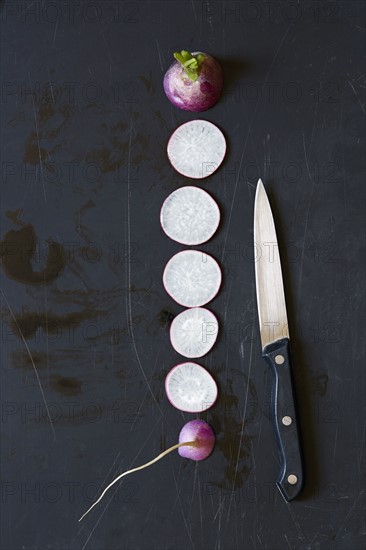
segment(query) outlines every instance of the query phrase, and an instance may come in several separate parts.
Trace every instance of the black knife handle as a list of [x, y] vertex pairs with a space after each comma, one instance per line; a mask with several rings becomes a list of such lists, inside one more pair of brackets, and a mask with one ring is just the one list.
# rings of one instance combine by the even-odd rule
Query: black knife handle
[[303, 483], [303, 465], [298, 421], [297, 417], [295, 393], [294, 389], [290, 353], [290, 343], [288, 338], [284, 338], [268, 345], [264, 349], [262, 355], [272, 367], [274, 375], [274, 381], [272, 395], [272, 404], [276, 434], [281, 465], [280, 472], [276, 484], [286, 501], [291, 501], [300, 493]]

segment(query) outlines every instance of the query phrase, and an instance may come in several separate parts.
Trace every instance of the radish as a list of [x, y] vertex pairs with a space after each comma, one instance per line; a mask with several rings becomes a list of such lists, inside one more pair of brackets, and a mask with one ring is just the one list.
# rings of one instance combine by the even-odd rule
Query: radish
[[207, 177], [214, 173], [221, 164], [225, 156], [226, 150], [226, 141], [224, 136], [217, 126], [205, 120], [193, 120], [183, 124], [176, 129], [171, 136], [168, 143], [167, 150], [168, 157], [174, 169], [184, 176], [195, 179], [202, 179]]
[[163, 283], [166, 290], [171, 297], [179, 304], [186, 307], [198, 307], [206, 304], [214, 298], [218, 292], [220, 287], [222, 278], [220, 268], [217, 262], [209, 255], [196, 250], [185, 250], [176, 254], [168, 261], [163, 274]]
[[162, 228], [168, 237], [184, 245], [199, 245], [209, 240], [213, 235], [217, 229], [220, 221], [220, 211], [218, 205], [210, 195], [204, 190], [194, 186], [184, 186], [172, 192], [166, 199], [163, 204], [160, 215], [160, 219]]
[[165, 388], [167, 396], [171, 404], [176, 408], [184, 412], [197, 413], [205, 411], [213, 405], [217, 398], [218, 391], [216, 383], [210, 373], [204, 367], [192, 362], [185, 362], [173, 367], [168, 374], [165, 381]]
[[141, 466], [134, 468], [123, 473], [118, 476], [105, 488], [100, 496], [84, 514], [80, 517], [79, 522], [99, 503], [110, 488], [122, 478], [132, 473], [146, 468], [152, 465], [177, 448], [180, 456], [196, 461], [200, 461], [205, 459], [212, 453], [215, 443], [215, 435], [211, 426], [203, 420], [192, 420], [184, 425], [179, 435], [179, 442], [160, 454], [155, 458]]
[[208, 54], [200, 52], [190, 52], [183, 50], [174, 54], [175, 61], [169, 68], [164, 77], [163, 84], [164, 90], [170, 102], [175, 106], [183, 110], [197, 112], [204, 111], [212, 107], [218, 100], [221, 94], [223, 86], [223, 76], [222, 69], [218, 61]]
[[[199, 419], [188, 421], [183, 427], [179, 436], [179, 444], [181, 445], [178, 450], [180, 456], [196, 461], [200, 461], [205, 459], [212, 453], [215, 443], [215, 435], [211, 426], [206, 422]], [[196, 444], [185, 443], [193, 440]]]
[[214, 314], [205, 308], [192, 308], [183, 311], [173, 319], [170, 330], [170, 338], [173, 348], [182, 355], [188, 358], [195, 358], [202, 357], [210, 351], [216, 341], [218, 333], [218, 322]]

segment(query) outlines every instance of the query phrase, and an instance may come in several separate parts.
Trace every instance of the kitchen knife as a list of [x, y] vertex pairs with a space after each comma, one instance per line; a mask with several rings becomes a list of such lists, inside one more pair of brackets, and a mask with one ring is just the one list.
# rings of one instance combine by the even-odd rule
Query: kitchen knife
[[291, 363], [290, 343], [287, 316], [280, 259], [274, 222], [268, 198], [262, 181], [259, 179], [256, 190], [254, 213], [254, 235], [256, 290], [262, 349], [262, 355], [272, 367], [273, 375], [272, 408], [277, 442], [280, 459], [280, 470], [276, 484], [286, 501], [290, 501], [297, 497], [301, 490], [303, 482], [303, 474], [302, 457]]

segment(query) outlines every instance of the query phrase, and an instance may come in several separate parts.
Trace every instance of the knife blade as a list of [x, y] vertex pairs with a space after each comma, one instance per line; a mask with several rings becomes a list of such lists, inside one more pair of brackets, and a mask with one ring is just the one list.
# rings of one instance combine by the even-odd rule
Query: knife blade
[[276, 483], [282, 495], [286, 501], [290, 501], [297, 497], [303, 487], [303, 466], [301, 445], [295, 393], [292, 371], [289, 333], [281, 265], [275, 226], [269, 201], [262, 180], [259, 179], [256, 190], [254, 210], [254, 228], [255, 266], [256, 291], [262, 350], [262, 355], [272, 369], [273, 379], [271, 402], [276, 437], [280, 460], [280, 469]]

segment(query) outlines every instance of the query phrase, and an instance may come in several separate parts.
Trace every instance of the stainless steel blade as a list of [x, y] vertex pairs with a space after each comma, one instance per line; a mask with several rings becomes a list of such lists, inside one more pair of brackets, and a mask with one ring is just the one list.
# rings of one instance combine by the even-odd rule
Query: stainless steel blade
[[288, 324], [280, 258], [274, 221], [266, 192], [261, 179], [257, 183], [254, 212], [254, 232], [256, 289], [262, 348], [273, 342], [285, 337], [289, 338]]

